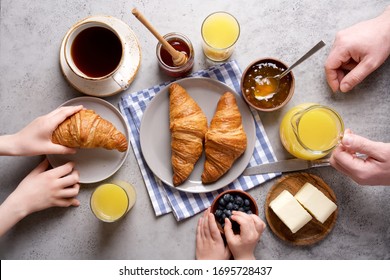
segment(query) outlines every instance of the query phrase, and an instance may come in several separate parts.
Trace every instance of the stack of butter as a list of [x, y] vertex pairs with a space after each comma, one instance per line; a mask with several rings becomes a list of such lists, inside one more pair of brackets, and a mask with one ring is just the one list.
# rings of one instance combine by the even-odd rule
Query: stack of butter
[[319, 222], [324, 223], [337, 208], [337, 205], [327, 197], [318, 189], [310, 183], [306, 183], [294, 196], [287, 190], [282, 191], [269, 205], [274, 212], [291, 231], [295, 233], [299, 230], [311, 220], [313, 215]]

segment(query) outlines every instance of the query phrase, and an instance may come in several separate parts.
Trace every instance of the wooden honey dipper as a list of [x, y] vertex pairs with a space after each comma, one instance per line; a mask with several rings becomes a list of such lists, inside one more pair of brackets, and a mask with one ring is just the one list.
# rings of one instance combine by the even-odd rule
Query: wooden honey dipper
[[168, 41], [165, 40], [151, 24], [143, 15], [137, 8], [133, 8], [132, 13], [149, 31], [153, 34], [172, 57], [173, 62], [175, 66], [180, 66], [186, 63], [188, 59], [186, 53], [178, 51], [171, 46]]

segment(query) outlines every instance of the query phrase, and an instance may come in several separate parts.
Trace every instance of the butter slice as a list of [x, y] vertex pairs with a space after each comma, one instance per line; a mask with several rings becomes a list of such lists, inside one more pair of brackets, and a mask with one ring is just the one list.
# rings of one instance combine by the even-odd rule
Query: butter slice
[[337, 209], [337, 205], [313, 185], [309, 183], [305, 183], [305, 185], [296, 193], [295, 197], [303, 206], [307, 210], [319, 221], [323, 223], [327, 220], [332, 213]]
[[274, 212], [291, 231], [295, 233], [310, 221], [312, 217], [302, 206], [294, 197], [289, 191], [283, 190], [269, 205]]

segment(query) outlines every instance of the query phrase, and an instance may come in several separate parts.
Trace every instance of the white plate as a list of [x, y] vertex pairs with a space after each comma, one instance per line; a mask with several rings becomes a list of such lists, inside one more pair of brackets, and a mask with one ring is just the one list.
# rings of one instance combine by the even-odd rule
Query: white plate
[[[102, 148], [90, 149], [78, 149], [76, 154], [72, 155], [49, 155], [47, 156], [50, 163], [53, 167], [59, 166], [71, 161], [75, 162], [75, 169], [80, 173], [80, 183], [93, 183], [101, 181], [113, 175], [122, 165], [127, 157], [130, 146], [129, 144], [128, 150], [124, 152], [120, 152], [116, 150], [107, 150]], [[129, 139], [129, 129], [121, 113], [111, 104], [104, 100], [93, 97], [80, 97], [69, 100], [60, 106], [69, 106], [82, 105], [87, 109], [92, 109], [103, 118], [109, 121]]]
[[[248, 107], [244, 101], [233, 89], [218, 81], [207, 78], [187, 78], [175, 82], [186, 89], [189, 94], [198, 104], [202, 109], [206, 116], [209, 124], [214, 115], [219, 98], [227, 91], [231, 91], [235, 95], [238, 106], [242, 116], [243, 126], [247, 135], [248, 143], [247, 148], [243, 155], [237, 160], [229, 171], [217, 181], [211, 184], [203, 185], [201, 181], [201, 176], [205, 159], [204, 152], [195, 166], [194, 170], [186, 181], [174, 189], [192, 193], [203, 193], [217, 190], [227, 185], [236, 179], [241, 174], [248, 164], [253, 153], [255, 142], [255, 126], [253, 117]], [[149, 167], [155, 175], [168, 185], [173, 187], [172, 179], [173, 173], [171, 165], [171, 153], [169, 123], [169, 94], [167, 86], [158, 93], [152, 100], [146, 109], [141, 120], [140, 133], [140, 141], [142, 153]]]
[[114, 95], [126, 89], [134, 79], [138, 71], [141, 60], [141, 52], [137, 37], [131, 28], [122, 21], [114, 17], [108, 16], [92, 16], [86, 18], [75, 24], [76, 25], [87, 22], [94, 21], [99, 21], [111, 26], [125, 37], [125, 41], [124, 60], [120, 69], [119, 70], [121, 75], [127, 82], [125, 88], [120, 87], [113, 79], [109, 79], [97, 82], [89, 81], [81, 78], [74, 73], [66, 62], [64, 48], [66, 39], [69, 35], [72, 29], [71, 27], [63, 39], [60, 50], [60, 64], [63, 74], [66, 79], [74, 88], [83, 93], [91, 96], [102, 97]]

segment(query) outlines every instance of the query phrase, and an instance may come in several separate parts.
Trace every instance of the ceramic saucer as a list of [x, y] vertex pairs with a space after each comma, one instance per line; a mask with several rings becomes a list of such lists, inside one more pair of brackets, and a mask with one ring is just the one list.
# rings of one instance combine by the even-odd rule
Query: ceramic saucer
[[97, 21], [102, 22], [110, 26], [117, 31], [120, 35], [124, 37], [125, 45], [124, 56], [124, 60], [119, 69], [119, 73], [127, 83], [125, 83], [125, 87], [120, 87], [114, 80], [110, 79], [102, 81], [90, 81], [83, 79], [75, 74], [70, 68], [65, 59], [65, 53], [64, 49], [66, 40], [70, 33], [73, 27], [69, 29], [62, 42], [60, 50], [60, 65], [64, 76], [71, 85], [79, 91], [85, 94], [98, 97], [102, 97], [114, 95], [126, 89], [134, 79], [138, 71], [141, 60], [141, 52], [138, 40], [133, 31], [129, 26], [122, 21], [114, 17], [108, 16], [92, 16], [87, 18], [86, 18], [75, 24], [76, 25], [88, 22]]

